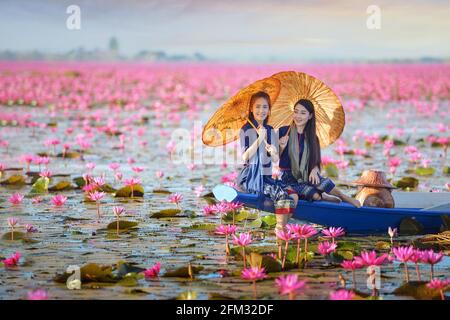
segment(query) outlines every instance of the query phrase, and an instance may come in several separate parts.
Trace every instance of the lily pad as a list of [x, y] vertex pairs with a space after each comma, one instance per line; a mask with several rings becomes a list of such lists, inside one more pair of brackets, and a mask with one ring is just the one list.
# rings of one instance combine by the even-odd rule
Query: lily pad
[[[80, 275], [82, 283], [87, 282], [99, 282], [114, 283], [121, 279], [114, 278], [112, 271], [112, 266], [101, 266], [95, 263], [90, 263], [80, 268]], [[63, 274], [58, 274], [54, 277], [53, 281], [60, 283], [65, 283], [71, 274], [66, 272]]]
[[26, 234], [26, 233], [21, 232], [17, 231], [11, 232], [11, 231], [6, 233], [2, 236], [2, 240], [21, 240], [25, 238]]
[[415, 171], [416, 174], [420, 176], [430, 176], [434, 174], [435, 173], [435, 169], [431, 167], [418, 167]]
[[171, 194], [171, 192], [169, 190], [165, 189], [155, 189], [154, 188], [153, 193], [164, 194]]
[[261, 228], [261, 227], [263, 223], [262, 219], [260, 218], [259, 218], [255, 220], [250, 223], [249, 226], [253, 228]]
[[121, 260], [122, 261], [118, 261], [117, 266], [117, 274], [119, 277], [123, 277], [130, 273], [135, 273], [137, 274], [142, 272], [146, 270], [145, 268], [139, 267], [131, 263], [126, 262]]
[[57, 157], [64, 158], [73, 159], [80, 158], [82, 156], [81, 153], [77, 152], [66, 152], [65, 154], [61, 153], [59, 153], [58, 152]]
[[59, 182], [53, 186], [48, 188], [49, 191], [59, 191], [70, 190], [73, 188], [71, 182], [67, 181], [61, 181]]
[[180, 209], [165, 209], [154, 213], [149, 217], [152, 218], [159, 218], [174, 217], [182, 211]]
[[396, 295], [411, 296], [416, 299], [421, 300], [440, 299], [440, 294], [438, 290], [431, 289], [426, 286], [427, 282], [412, 281], [405, 283], [396, 289], [392, 292]]
[[181, 228], [184, 230], [200, 230], [213, 231], [215, 230], [217, 226], [216, 224], [208, 223], [200, 223], [196, 224], [191, 225], [193, 226]]
[[[180, 277], [189, 278], [190, 276], [189, 271], [189, 267], [181, 267], [179, 268], [171, 271], [167, 271], [163, 276], [164, 277]], [[205, 268], [201, 266], [196, 267], [192, 266], [191, 268], [192, 272], [192, 274], [197, 274]]]
[[450, 167], [448, 166], [447, 166], [443, 168], [443, 173], [447, 175], [450, 175]]
[[86, 184], [84, 179], [82, 178], [84, 177], [75, 177], [73, 180], [76, 185], [80, 188], [84, 187]]
[[375, 244], [375, 248], [378, 250], [387, 250], [391, 248], [391, 244], [388, 242], [383, 241], [379, 241]]
[[277, 223], [275, 214], [270, 214], [268, 215], [267, 215], [261, 219], [263, 224], [262, 223], [262, 227], [269, 228], [274, 227], [276, 224]]
[[[119, 230], [124, 230], [136, 227], [139, 224], [136, 222], [123, 220], [119, 220]], [[116, 230], [117, 228], [117, 223], [115, 220], [107, 225], [107, 229], [110, 230]]]
[[251, 266], [254, 267], [260, 266], [264, 268], [267, 273], [274, 272], [280, 272], [282, 271], [281, 264], [279, 261], [274, 259], [273, 257], [266, 255], [258, 254], [260, 253], [251, 252], [247, 257], [248, 260]]
[[48, 177], [39, 177], [36, 181], [32, 186], [30, 193], [43, 193], [47, 191], [48, 189], [49, 183], [50, 181]]
[[404, 177], [394, 183], [394, 187], [395, 186], [404, 190], [408, 189], [411, 190], [416, 189], [419, 183], [419, 180], [413, 177]]
[[104, 185], [99, 189], [102, 191], [108, 193], [113, 193], [117, 192], [117, 189], [113, 188], [110, 184], [106, 184]]
[[13, 185], [20, 186], [26, 184], [25, 177], [21, 175], [13, 175], [10, 177], [0, 182], [1, 185]]
[[[115, 197], [123, 197], [130, 198], [131, 196], [131, 187], [127, 186], [124, 187], [120, 189], [115, 193]], [[142, 185], [135, 185], [133, 188], [133, 197], [143, 197], [144, 193], [144, 189], [143, 189]]]

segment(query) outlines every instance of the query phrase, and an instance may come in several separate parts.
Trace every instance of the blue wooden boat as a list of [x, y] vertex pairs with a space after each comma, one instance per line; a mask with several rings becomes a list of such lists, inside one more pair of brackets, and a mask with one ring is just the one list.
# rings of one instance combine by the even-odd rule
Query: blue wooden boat
[[[356, 208], [344, 202], [336, 203], [321, 201], [310, 202], [300, 200], [293, 216], [294, 218], [308, 222], [328, 227], [332, 226], [337, 227], [342, 227], [346, 230], [347, 234], [358, 234], [362, 235], [373, 234], [385, 234], [389, 227], [398, 229], [403, 219], [410, 218], [420, 223], [423, 227], [423, 233], [434, 233], [439, 232], [443, 221], [441, 216], [450, 214], [448, 203], [450, 203], [450, 193], [444, 193], [440, 195], [439, 205], [424, 210], [424, 207], [412, 207], [388, 208], [366, 207]], [[274, 212], [274, 204], [270, 199], [252, 194], [248, 194], [237, 191], [228, 186], [219, 185], [214, 188], [213, 193], [218, 200], [225, 200], [231, 202], [238, 202], [242, 203], [247, 207], [254, 208], [269, 212]], [[407, 198], [403, 195], [403, 203], [407, 199], [419, 198], [416, 193], [402, 192], [402, 194], [406, 194]], [[418, 193], [424, 197], [429, 201], [429, 193]], [[401, 201], [402, 199], [398, 194], [397, 196]]]

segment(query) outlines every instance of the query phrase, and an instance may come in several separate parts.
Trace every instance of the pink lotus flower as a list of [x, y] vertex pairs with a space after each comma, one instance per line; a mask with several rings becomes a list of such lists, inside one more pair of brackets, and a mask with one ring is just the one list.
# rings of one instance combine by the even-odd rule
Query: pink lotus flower
[[59, 207], [64, 205], [68, 198], [63, 195], [57, 195], [53, 197], [51, 201], [55, 206]]
[[105, 196], [105, 193], [103, 192], [93, 191], [95, 192], [92, 192], [88, 194], [88, 198], [93, 201], [98, 202]]
[[160, 270], [161, 263], [159, 262], [156, 263], [156, 264], [149, 269], [145, 270], [144, 273], [146, 279], [150, 278], [154, 278], [158, 277]]
[[237, 236], [234, 234], [232, 235], [234, 244], [239, 246], [242, 247], [242, 254], [243, 258], [244, 268], [246, 268], [246, 256], [245, 247], [251, 243], [252, 242], [252, 238], [250, 233], [242, 233]]
[[114, 214], [115, 214], [116, 217], [118, 217], [124, 213], [125, 212], [125, 208], [120, 206], [114, 206], [112, 209]]
[[220, 225], [216, 227], [215, 232], [217, 234], [226, 235], [230, 235], [235, 234], [236, 230], [237, 230], [237, 226], [233, 225]]
[[443, 280], [437, 279], [432, 279], [426, 286], [431, 289], [439, 291], [441, 296], [441, 300], [445, 300], [444, 291], [445, 291], [449, 288], [450, 284], [450, 279]]
[[387, 258], [388, 258], [388, 254], [382, 254], [381, 256], [377, 257], [377, 255], [375, 251], [367, 252], [369, 251], [362, 251], [359, 258], [358, 256], [354, 258], [356, 262], [360, 263], [363, 266], [370, 266], [374, 265], [377, 266], [382, 265]]
[[426, 250], [421, 252], [421, 261], [424, 263], [430, 264], [430, 280], [432, 280], [434, 276], [434, 265], [438, 263], [442, 260], [443, 256], [443, 253], [436, 253], [432, 250]]
[[194, 192], [196, 195], [196, 197], [200, 197], [202, 193], [203, 193], [205, 189], [203, 185], [200, 185], [196, 187], [194, 191]]
[[120, 164], [118, 163], [111, 163], [110, 165], [109, 163], [109, 168], [114, 171], [118, 170], [120, 166]]
[[13, 193], [9, 198], [9, 202], [14, 205], [18, 205], [23, 201], [24, 197], [25, 196], [19, 193]]
[[124, 180], [125, 185], [130, 187], [131, 189], [131, 197], [135, 196], [134, 195], [134, 187], [142, 182], [141, 181], [139, 178], [132, 178]]
[[397, 236], [397, 228], [392, 229], [390, 226], [388, 229], [388, 233], [390, 237], [391, 245], [393, 245], [393, 239], [395, 236], [396, 234]]
[[226, 255], [228, 255], [230, 254], [230, 250], [229, 246], [228, 237], [230, 235], [235, 234], [236, 230], [237, 230], [237, 226], [233, 225], [220, 225], [216, 227], [215, 232], [217, 234], [225, 235], [226, 241], [225, 245]]
[[30, 300], [48, 300], [48, 295], [46, 291], [41, 289], [39, 289], [37, 290], [28, 292], [27, 295], [27, 299]]
[[330, 300], [352, 300], [354, 297], [354, 292], [342, 289], [331, 293], [330, 296]]
[[318, 248], [319, 253], [323, 255], [327, 255], [335, 251], [337, 246], [337, 244], [335, 243], [329, 243], [328, 241], [324, 241], [324, 242], [319, 243]]
[[323, 238], [330, 238], [332, 239], [332, 243], [334, 243], [336, 237], [339, 237], [345, 234], [345, 233], [344, 229], [340, 227], [336, 228], [334, 227], [330, 227], [330, 228], [322, 230], [322, 234], [324, 234]]
[[248, 245], [252, 242], [252, 237], [250, 233], [242, 233], [238, 235], [240, 236], [233, 235], [233, 243], [236, 245], [244, 247]]
[[252, 281], [253, 283], [254, 298], [256, 299], [257, 295], [256, 288], [256, 281], [262, 280], [266, 278], [267, 278], [267, 276], [264, 268], [256, 267], [253, 267], [249, 268], [244, 268], [241, 274], [241, 278], [243, 279]]
[[21, 256], [20, 252], [16, 252], [16, 253], [12, 255], [8, 258], [2, 261], [4, 265], [5, 268], [13, 267], [18, 265]]
[[8, 218], [7, 221], [8, 224], [13, 230], [14, 228], [18, 222], [19, 220], [17, 218], [11, 217], [12, 218]]
[[396, 257], [396, 259], [404, 263], [406, 282], [409, 282], [409, 274], [407, 264], [411, 257], [414, 253], [414, 248], [411, 246], [407, 247], [397, 247], [393, 248], [393, 252]]
[[94, 183], [97, 187], [101, 187], [105, 185], [106, 183], [105, 179], [102, 177], [95, 177], [97, 178], [93, 178], [93, 185]]
[[96, 202], [97, 207], [97, 211], [98, 221], [96, 222], [99, 222], [101, 216], [100, 209], [100, 201], [105, 195], [105, 193], [103, 192], [94, 191], [90, 193], [88, 193], [88, 198], [91, 200]]
[[179, 209], [180, 207], [180, 202], [182, 201], [183, 197], [184, 196], [178, 193], [177, 193], [170, 195], [168, 198], [169, 202], [174, 203], [176, 204]]
[[49, 170], [42, 170], [44, 171], [40, 172], [39, 176], [42, 177], [50, 178], [52, 176], [52, 172]]
[[38, 231], [37, 228], [36, 229], [33, 225], [29, 224], [27, 224], [26, 223], [25, 228], [28, 233], [34, 233]]
[[144, 168], [142, 167], [132, 167], [132, 169], [135, 173], [139, 174], [137, 173], [140, 173], [144, 171]]
[[287, 224], [286, 229], [293, 234], [295, 239], [297, 239], [297, 251], [296, 260], [298, 264], [299, 268], [300, 266], [300, 243], [301, 239], [304, 239], [305, 243], [305, 263], [307, 259], [308, 247], [308, 239], [318, 233], [318, 232], [315, 228], [310, 225], [306, 224], [301, 225], [297, 224]]
[[355, 270], [361, 268], [362, 268], [362, 264], [359, 262], [355, 261], [345, 260], [341, 265], [344, 269], [353, 271], [352, 272], [353, 286], [354, 289], [356, 289], [356, 281]]
[[209, 205], [204, 207], [203, 208], [203, 213], [205, 216], [214, 215], [216, 211], [215, 210], [215, 206], [213, 205]]
[[297, 291], [301, 289], [305, 286], [306, 282], [307, 281], [300, 281], [297, 274], [289, 274], [291, 275], [281, 276], [275, 280], [277, 287], [278, 285], [279, 293], [282, 295], [289, 295], [289, 300], [294, 300], [296, 295]]

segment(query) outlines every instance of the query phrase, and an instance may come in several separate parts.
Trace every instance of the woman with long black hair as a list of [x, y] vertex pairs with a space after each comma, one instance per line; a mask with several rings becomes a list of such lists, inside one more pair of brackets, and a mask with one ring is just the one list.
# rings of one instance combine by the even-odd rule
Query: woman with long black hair
[[300, 99], [294, 106], [293, 121], [290, 126], [281, 127], [279, 131], [279, 145], [281, 180], [288, 185], [287, 191], [295, 201], [296, 204], [299, 199], [311, 201], [316, 200], [338, 201], [340, 199], [357, 207], [361, 206], [358, 200], [352, 198], [341, 192], [329, 178], [325, 178], [320, 175], [321, 167], [321, 156], [319, 139], [316, 134], [316, 122], [314, 106], [310, 100], [304, 99]]

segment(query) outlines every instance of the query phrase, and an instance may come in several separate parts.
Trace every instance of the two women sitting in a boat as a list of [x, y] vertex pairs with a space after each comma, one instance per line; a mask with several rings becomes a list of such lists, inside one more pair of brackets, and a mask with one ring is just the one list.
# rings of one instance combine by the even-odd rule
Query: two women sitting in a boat
[[[290, 210], [278, 212], [283, 214], [276, 214], [277, 220], [277, 228], [284, 228], [292, 214], [299, 199], [311, 201], [345, 201], [357, 207], [361, 206], [358, 200], [349, 197], [340, 191], [331, 180], [320, 175], [321, 167], [321, 156], [319, 140], [316, 134], [316, 122], [314, 106], [312, 102], [306, 99], [301, 99], [294, 105], [293, 120], [290, 126], [281, 127], [277, 135], [272, 127], [267, 124], [270, 115], [271, 105], [270, 96], [266, 93], [261, 91], [254, 94], [250, 99], [248, 121], [242, 128], [240, 134], [243, 160], [245, 164], [238, 177], [238, 186], [243, 192], [262, 194], [270, 198], [277, 209], [277, 203], [290, 202]], [[272, 179], [272, 164], [279, 161], [280, 179]]]

